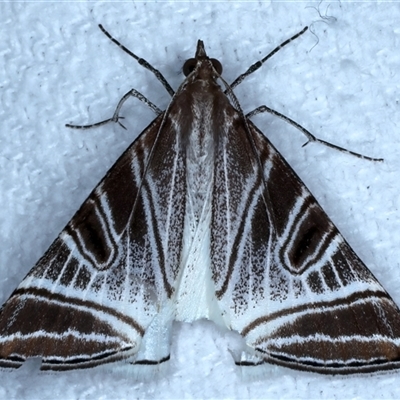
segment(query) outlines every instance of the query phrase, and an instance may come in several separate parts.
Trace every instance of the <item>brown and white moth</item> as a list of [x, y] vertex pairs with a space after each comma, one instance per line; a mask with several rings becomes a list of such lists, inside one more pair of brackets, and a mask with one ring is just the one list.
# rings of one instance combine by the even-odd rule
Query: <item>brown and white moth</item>
[[[290, 40], [285, 42], [229, 86], [221, 76], [221, 63], [207, 56], [202, 41], [198, 41], [195, 58], [187, 61], [184, 67], [186, 78], [175, 94], [159, 72], [112, 39], [157, 76], [172, 95], [171, 103], [141, 134], [112, 167], [51, 246], [2, 307], [0, 315], [0, 366], [18, 368], [29, 357], [42, 357], [42, 369], [63, 370], [92, 367], [108, 363], [157, 364], [168, 360], [172, 321], [189, 321], [206, 318], [237, 332], [245, 339], [246, 350], [234, 360], [240, 365], [252, 365], [267, 362], [293, 368], [325, 373], [344, 374], [400, 368], [400, 310], [350, 247], [305, 186], [270, 142], [243, 113], [231, 89]], [[117, 121], [122, 103], [131, 95], [144, 99], [133, 89], [122, 99], [112, 120]]]

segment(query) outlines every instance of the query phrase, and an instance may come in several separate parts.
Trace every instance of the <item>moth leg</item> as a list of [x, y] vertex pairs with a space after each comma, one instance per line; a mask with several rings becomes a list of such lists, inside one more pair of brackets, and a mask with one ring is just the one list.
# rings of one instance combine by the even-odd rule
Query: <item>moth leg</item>
[[114, 113], [113, 117], [93, 124], [85, 125], [76, 125], [66, 124], [65, 126], [70, 128], [77, 129], [88, 129], [98, 127], [110, 123], [110, 122], [117, 123], [123, 128], [126, 129], [126, 128], [120, 121], [120, 119], [124, 119], [119, 114], [122, 107], [129, 97], [133, 97], [138, 99], [146, 104], [150, 108], [158, 115], [162, 112], [159, 108], [146, 97], [135, 89], [132, 89], [124, 95], [119, 101]]
[[266, 112], [278, 117], [290, 124], [302, 132], [309, 140], [302, 146], [306, 146], [309, 142], [313, 142], [320, 143], [326, 146], [345, 153], [355, 156], [359, 158], [368, 160], [373, 161], [381, 162], [384, 160], [381, 158], [375, 158], [363, 155], [359, 153], [355, 152], [349, 150], [331, 143], [318, 138], [313, 135], [313, 134], [296, 122], [288, 117], [270, 108], [265, 105], [262, 105], [246, 115], [247, 118], [250, 118], [258, 114]]

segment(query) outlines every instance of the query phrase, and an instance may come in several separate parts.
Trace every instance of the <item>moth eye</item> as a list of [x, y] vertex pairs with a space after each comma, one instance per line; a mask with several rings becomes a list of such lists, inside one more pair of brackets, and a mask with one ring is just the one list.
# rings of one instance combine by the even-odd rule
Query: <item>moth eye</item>
[[197, 61], [195, 58], [191, 58], [186, 61], [183, 66], [183, 72], [185, 76], [188, 76], [195, 68], [196, 67]]
[[212, 57], [211, 62], [214, 68], [217, 72], [220, 76], [221, 75], [223, 70], [222, 65], [217, 59], [213, 59]]

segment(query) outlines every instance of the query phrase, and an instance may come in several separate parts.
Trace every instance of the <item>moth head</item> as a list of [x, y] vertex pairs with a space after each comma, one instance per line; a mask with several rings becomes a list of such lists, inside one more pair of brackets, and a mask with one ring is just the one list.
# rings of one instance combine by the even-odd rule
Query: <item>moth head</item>
[[197, 65], [201, 62], [208, 59], [211, 63], [215, 71], [220, 75], [222, 74], [222, 66], [220, 62], [216, 59], [208, 57], [205, 51], [203, 41], [198, 40], [195, 58], [191, 58], [186, 61], [183, 66], [183, 72], [185, 76], [187, 76], [194, 71]]

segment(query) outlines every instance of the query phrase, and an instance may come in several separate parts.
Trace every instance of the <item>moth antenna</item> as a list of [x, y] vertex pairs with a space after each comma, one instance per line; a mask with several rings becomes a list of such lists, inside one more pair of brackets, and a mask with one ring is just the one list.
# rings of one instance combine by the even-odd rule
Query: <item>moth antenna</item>
[[114, 43], [119, 47], [125, 52], [135, 59], [140, 65], [152, 72], [161, 83], [170, 95], [173, 96], [175, 92], [169, 84], [161, 72], [155, 68], [149, 63], [144, 59], [139, 57], [122, 44], [117, 40], [99, 23], [99, 27], [104, 34]]
[[307, 25], [306, 27], [296, 34], [282, 43], [273, 50], [266, 56], [249, 67], [247, 71], [237, 77], [231, 85], [230, 85], [232, 89], [239, 85], [246, 77], [253, 73], [257, 70], [270, 58], [280, 50], [292, 41], [296, 39], [300, 36], [304, 34], [308, 29]]

